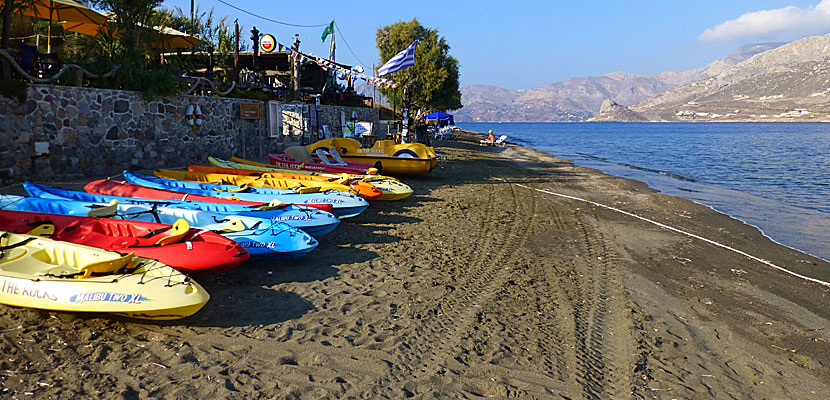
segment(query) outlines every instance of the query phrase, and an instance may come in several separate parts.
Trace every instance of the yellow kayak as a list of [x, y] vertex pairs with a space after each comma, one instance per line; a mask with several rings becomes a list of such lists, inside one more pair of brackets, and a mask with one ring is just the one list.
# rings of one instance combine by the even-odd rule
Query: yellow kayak
[[380, 162], [382, 172], [386, 174], [419, 174], [428, 172], [435, 168], [437, 163], [437, 157], [433, 148], [420, 143], [397, 144], [390, 140], [378, 140], [372, 148], [363, 148], [358, 140], [350, 138], [331, 138], [316, 142], [306, 147], [310, 153], [314, 153], [316, 149], [323, 149], [327, 151], [337, 151], [343, 160], [372, 164]]
[[299, 170], [277, 168], [272, 165], [244, 159], [232, 156], [231, 161], [212, 157], [208, 157], [209, 163], [214, 166], [223, 168], [244, 169], [267, 172], [272, 172], [309, 175], [330, 178], [340, 178], [347, 176], [350, 181], [360, 181], [369, 183], [381, 190], [383, 192], [377, 200], [390, 201], [401, 200], [411, 195], [413, 191], [409, 186], [392, 177], [379, 175], [336, 174]]
[[28, 235], [16, 234], [0, 231], [0, 303], [12, 306], [71, 312], [103, 312], [144, 319], [165, 320], [182, 318], [192, 315], [202, 308], [209, 299], [207, 292], [189, 277], [158, 261], [137, 257], [77, 244]]
[[245, 185], [256, 187], [295, 190], [299, 192], [309, 192], [331, 190], [335, 190], [357, 194], [357, 191], [349, 186], [338, 183], [306, 180], [278, 179], [264, 174], [261, 176], [249, 176], [225, 174], [192, 172], [160, 169], [154, 171], [154, 175], [158, 177], [177, 180], [200, 182], [200, 183], [223, 184], [241, 186]]

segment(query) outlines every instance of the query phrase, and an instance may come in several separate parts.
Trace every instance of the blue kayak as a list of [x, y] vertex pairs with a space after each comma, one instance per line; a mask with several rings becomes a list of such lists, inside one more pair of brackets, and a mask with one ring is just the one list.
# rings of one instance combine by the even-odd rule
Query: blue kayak
[[339, 218], [347, 218], [356, 216], [365, 210], [370, 205], [367, 201], [359, 196], [353, 194], [335, 190], [313, 193], [298, 193], [292, 190], [248, 187], [241, 191], [239, 186], [214, 184], [174, 180], [124, 171], [123, 174], [124, 180], [130, 183], [157, 189], [170, 190], [198, 195], [208, 196], [227, 199], [234, 198], [239, 200], [268, 203], [275, 199], [283, 203], [298, 204], [331, 204], [333, 208], [332, 213]]
[[258, 206], [239, 204], [207, 203], [206, 202], [163, 200], [103, 195], [63, 189], [35, 183], [27, 182], [23, 186], [30, 196], [39, 198], [76, 201], [106, 205], [114, 200], [123, 203], [164, 206], [170, 208], [179, 208], [211, 212], [218, 214], [228, 214], [243, 215], [283, 222], [305, 231], [313, 236], [318, 237], [329, 233], [339, 224], [339, 220], [332, 214], [321, 210], [307, 207], [291, 205], [283, 205], [263, 210]]
[[87, 216], [91, 210], [108, 211], [104, 216], [108, 218], [154, 222], [172, 225], [179, 219], [185, 219], [192, 227], [213, 231], [237, 242], [253, 256], [266, 256], [280, 258], [292, 258], [304, 255], [314, 249], [318, 243], [312, 236], [285, 223], [268, 219], [242, 215], [218, 214], [205, 211], [176, 208], [154, 205], [128, 204], [118, 204], [113, 208], [87, 202], [35, 198], [10, 195], [0, 195], [0, 208], [9, 210], [68, 215]]

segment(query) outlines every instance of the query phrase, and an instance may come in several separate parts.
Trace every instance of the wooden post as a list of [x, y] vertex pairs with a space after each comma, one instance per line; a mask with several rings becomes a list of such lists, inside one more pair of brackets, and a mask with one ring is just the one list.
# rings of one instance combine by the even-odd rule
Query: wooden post
[[238, 20], [235, 20], [235, 25], [234, 48], [234, 69], [236, 70], [236, 74], [238, 75], [239, 47], [239, 29]]
[[300, 81], [301, 75], [300, 71], [301, 65], [299, 60], [301, 56], [299, 55], [300, 43], [299, 35], [295, 34], [292, 47], [297, 53], [293, 61], [294, 71], [294, 101], [300, 101]]

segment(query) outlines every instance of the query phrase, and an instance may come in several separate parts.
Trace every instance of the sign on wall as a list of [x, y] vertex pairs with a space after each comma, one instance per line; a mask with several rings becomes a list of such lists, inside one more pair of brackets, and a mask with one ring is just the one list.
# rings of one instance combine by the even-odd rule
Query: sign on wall
[[264, 34], [260, 39], [260, 49], [266, 53], [270, 53], [274, 51], [276, 47], [277, 42], [274, 36], [269, 34]]
[[355, 132], [354, 132], [356, 136], [370, 136], [372, 133], [372, 122], [356, 122], [355, 127]]
[[263, 105], [260, 103], [240, 103], [240, 119], [263, 119]]

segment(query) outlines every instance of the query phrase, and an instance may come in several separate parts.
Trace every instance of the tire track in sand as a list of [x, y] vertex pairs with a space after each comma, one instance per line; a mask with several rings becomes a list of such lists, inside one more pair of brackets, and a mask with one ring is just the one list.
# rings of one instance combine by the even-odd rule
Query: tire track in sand
[[[570, 283], [570, 277], [576, 274], [571, 263], [551, 263], [540, 279], [546, 281], [545, 292], [541, 294], [547, 299], [549, 304], [538, 305], [549, 312], [542, 314], [535, 325], [539, 332], [538, 339], [538, 347], [542, 360], [545, 375], [564, 383], [576, 385], [573, 373], [576, 365], [575, 345], [572, 339], [574, 335], [573, 307], [569, 300], [565, 289]], [[541, 237], [556, 238], [558, 243], [557, 247], [548, 251], [575, 252], [572, 242], [567, 239], [574, 228], [563, 220], [562, 206], [558, 203], [547, 201], [546, 196], [539, 196], [543, 201], [543, 207], [539, 212], [547, 219], [546, 223], [540, 220], [537, 224], [538, 231], [533, 233]]]
[[[408, 341], [402, 344], [404, 355], [401, 359], [402, 368], [395, 372], [404, 372], [404, 369], [412, 369], [404, 376], [397, 376], [395, 380], [417, 381], [429, 378], [439, 372], [448, 357], [454, 354], [453, 350], [458, 346], [464, 333], [472, 326], [481, 306], [494, 296], [506, 281], [512, 271], [510, 265], [518, 249], [526, 242], [534, 222], [536, 204], [534, 196], [523, 196], [533, 204], [529, 205], [522, 204], [515, 186], [507, 184], [492, 184], [493, 189], [489, 194], [486, 211], [478, 232], [469, 232], [474, 237], [482, 237], [470, 252], [476, 256], [470, 263], [470, 270], [466, 272], [468, 279], [449, 295], [442, 299], [431, 319], [422, 322]], [[497, 207], [495, 191], [509, 187], [512, 204], [505, 207]], [[496, 218], [497, 212], [504, 215], [504, 219]], [[506, 230], [504, 225], [510, 225]]]
[[[431, 317], [422, 319], [420, 324], [413, 333], [409, 335], [408, 339], [398, 346], [400, 360], [392, 372], [392, 380], [398, 382], [407, 377], [411, 377], [418, 373], [426, 373], [427, 369], [421, 364], [422, 355], [428, 353], [434, 345], [429, 339], [442, 336], [452, 322], [448, 320], [448, 315], [456, 305], [456, 296], [449, 296], [442, 299], [441, 303], [427, 313]], [[475, 255], [475, 260], [470, 264], [478, 266], [482, 264], [486, 257], [485, 249], [492, 247], [496, 242], [495, 230], [494, 199], [497, 185], [492, 185], [487, 195], [486, 206], [486, 211], [480, 214], [482, 218], [478, 225], [477, 232], [470, 232], [471, 236], [481, 238], [475, 241], [470, 253]], [[457, 284], [452, 294], [456, 295], [465, 288], [466, 284]]]
[[575, 212], [576, 227], [581, 237], [582, 252], [585, 256], [581, 263], [576, 263], [578, 273], [572, 281], [575, 293], [573, 304], [577, 360], [577, 382], [582, 386], [584, 398], [593, 399], [627, 397], [632, 393], [631, 368], [635, 361], [633, 352], [635, 340], [631, 335], [630, 310], [626, 303], [626, 295], [619, 276], [618, 256], [611, 241], [589, 221], [581, 213]]

